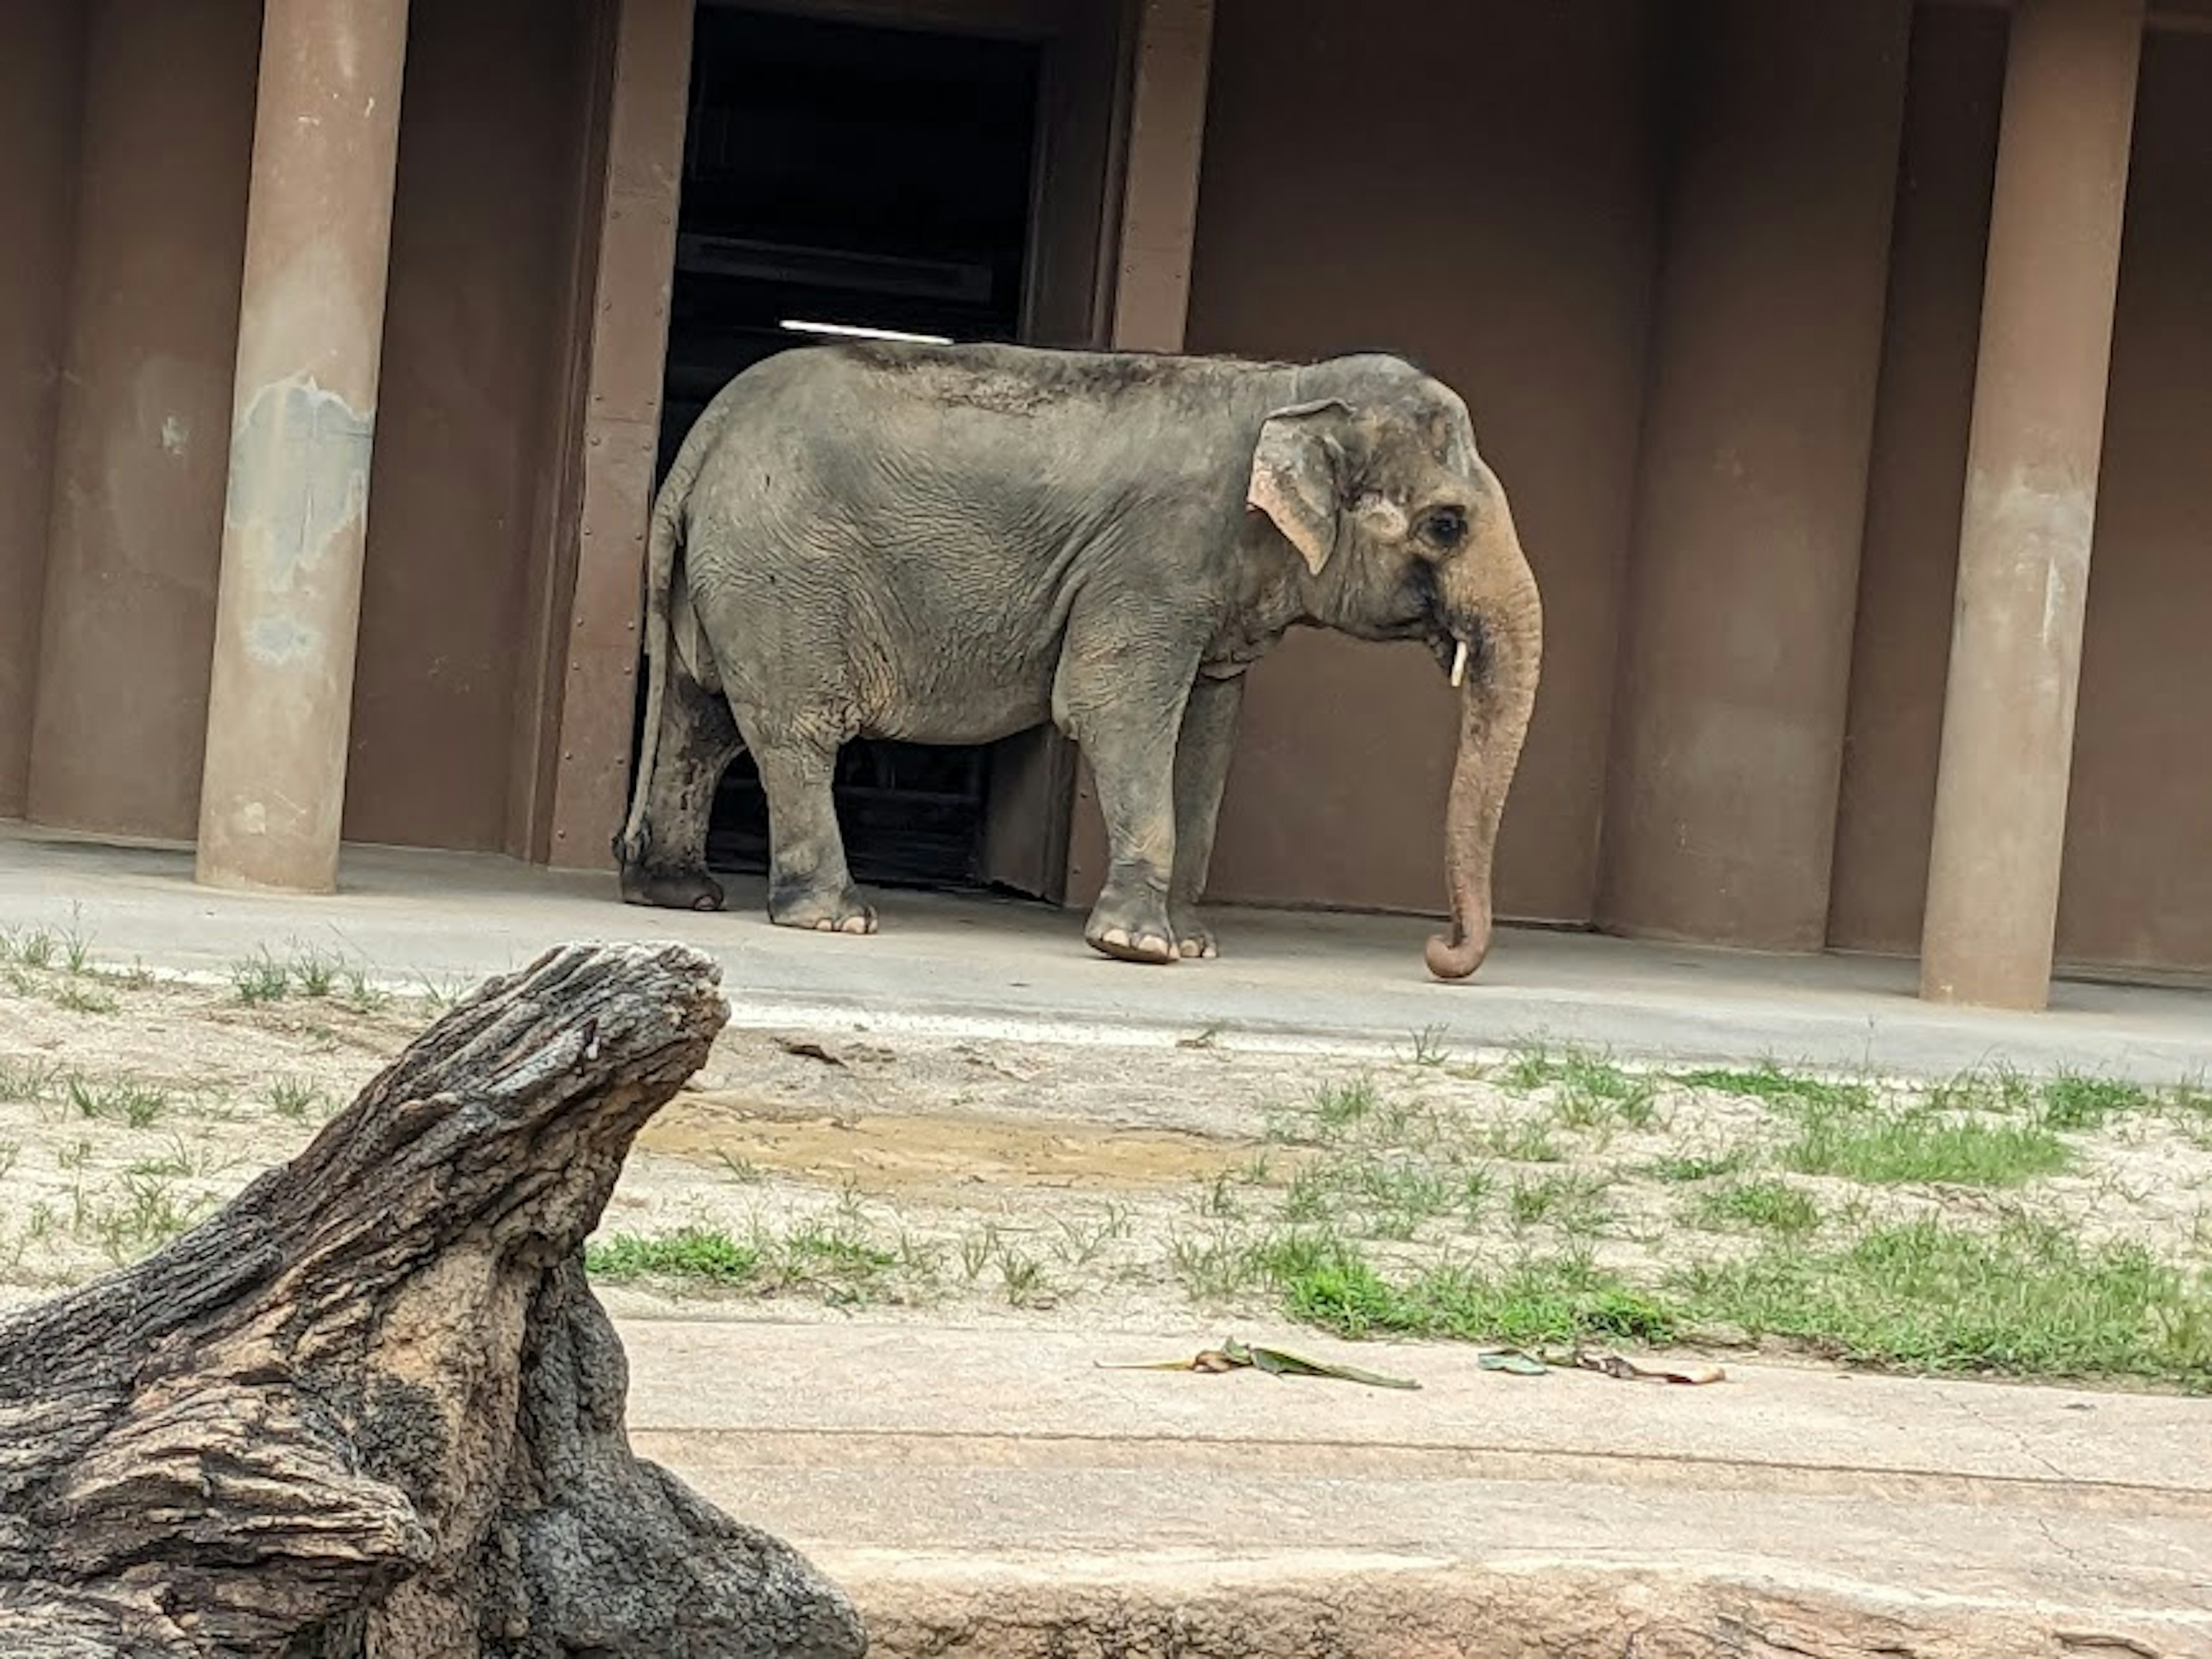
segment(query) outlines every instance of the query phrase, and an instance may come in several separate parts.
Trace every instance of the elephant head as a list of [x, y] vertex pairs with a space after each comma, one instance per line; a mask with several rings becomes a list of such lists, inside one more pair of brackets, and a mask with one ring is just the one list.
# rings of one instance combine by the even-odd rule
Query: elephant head
[[1452, 931], [1429, 942], [1426, 964], [1441, 979], [1471, 976], [1486, 957], [1492, 932], [1492, 868], [1503, 807], [1517, 766], [1540, 677], [1542, 605], [1501, 483], [1479, 454], [1466, 404], [1447, 387], [1395, 358], [1362, 358], [1322, 366], [1298, 387], [1303, 400], [1267, 415], [1256, 442], [1247, 495], [1302, 557], [1305, 608], [1312, 621], [1365, 639], [1425, 641], [1461, 695], [1460, 732], [1449, 799], [1445, 845]]

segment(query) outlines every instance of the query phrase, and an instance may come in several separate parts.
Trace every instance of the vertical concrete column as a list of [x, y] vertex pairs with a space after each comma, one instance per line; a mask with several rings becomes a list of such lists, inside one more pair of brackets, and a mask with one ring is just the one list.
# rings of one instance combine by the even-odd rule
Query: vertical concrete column
[[1923, 938], [1922, 995], [1931, 1000], [2033, 1010], [2047, 1002], [2068, 802], [2075, 711], [2145, 0], [2022, 0], [2014, 14], [1985, 279], [1979, 359]]
[[327, 892], [336, 884], [386, 290], [407, 15], [406, 0], [268, 0], [264, 9], [222, 549], [199, 824], [198, 878], [206, 884]]
[[1650, 376], [1603, 833], [1597, 921], [1616, 933], [1779, 950], [1815, 950], [1824, 943], [1867, 483], [1887, 297], [1890, 229], [1903, 117], [1911, 9], [1908, 0], [1705, 0], [1682, 9], [1683, 73], [1669, 94], [1680, 126]]
[[592, 294], [586, 408], [580, 423], [581, 495], [566, 636], [552, 641], [552, 653], [563, 665], [558, 694], [559, 747], [553, 773], [547, 862], [562, 869], [611, 868], [612, 838], [626, 811], [635, 718], [642, 572], [659, 442], [692, 48], [694, 0], [618, 0], [604, 185]]
[[[1110, 343], [1115, 349], [1173, 353], [1184, 348], [1211, 66], [1214, 0], [1145, 0], [1138, 13], [1125, 146]], [[1066, 903], [1085, 908], [1095, 899], [1105, 877], [1106, 849], [1103, 821], [1088, 764], [1080, 763], [1069, 843]]]

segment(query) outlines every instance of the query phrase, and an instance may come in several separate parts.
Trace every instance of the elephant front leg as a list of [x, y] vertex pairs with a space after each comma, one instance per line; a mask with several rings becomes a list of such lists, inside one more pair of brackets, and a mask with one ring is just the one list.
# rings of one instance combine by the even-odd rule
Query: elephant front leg
[[878, 919], [852, 882], [836, 813], [833, 788], [836, 748], [794, 737], [753, 745], [769, 808], [770, 840], [769, 917], [777, 925], [820, 932], [872, 935]]
[[1170, 892], [1170, 918], [1179, 955], [1186, 958], [1213, 958], [1219, 953], [1215, 938], [1199, 915], [1234, 744], [1245, 681], [1241, 674], [1223, 680], [1200, 676], [1194, 686], [1184, 713], [1176, 757], [1174, 796], [1176, 834], [1173, 873]]
[[1085, 926], [1085, 938], [1092, 947], [1116, 959], [1152, 963], [1171, 963], [1180, 957], [1168, 907], [1176, 857], [1175, 755], [1187, 688], [1156, 692], [1139, 685], [1122, 684], [1097, 695], [1079, 678], [1067, 690], [1063, 723], [1088, 759], [1097, 786], [1109, 844], [1108, 874]]
[[721, 908], [725, 891], [708, 872], [705, 851], [713, 799], [721, 776], [743, 746], [733, 715], [722, 698], [706, 690], [679, 667], [672, 666], [662, 705], [653, 775], [646, 781], [646, 811], [639, 836], [620, 846], [620, 895], [625, 902], [647, 906], [710, 911]]

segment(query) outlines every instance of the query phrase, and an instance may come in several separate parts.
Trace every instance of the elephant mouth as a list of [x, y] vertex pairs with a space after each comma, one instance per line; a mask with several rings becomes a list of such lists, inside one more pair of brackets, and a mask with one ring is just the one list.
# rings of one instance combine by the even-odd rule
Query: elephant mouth
[[1480, 672], [1486, 654], [1486, 641], [1483, 629], [1480, 622], [1461, 627], [1431, 627], [1425, 641], [1454, 690], [1462, 688], [1469, 672]]

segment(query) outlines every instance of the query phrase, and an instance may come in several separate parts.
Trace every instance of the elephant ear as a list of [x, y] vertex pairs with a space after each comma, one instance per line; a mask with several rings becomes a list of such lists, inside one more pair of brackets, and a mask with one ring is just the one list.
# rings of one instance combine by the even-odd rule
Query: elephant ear
[[1247, 503], [1265, 514], [1302, 556], [1310, 571], [1318, 574], [1334, 552], [1340, 535], [1346, 458], [1335, 431], [1351, 411], [1342, 401], [1332, 398], [1277, 410], [1264, 422], [1255, 449]]

